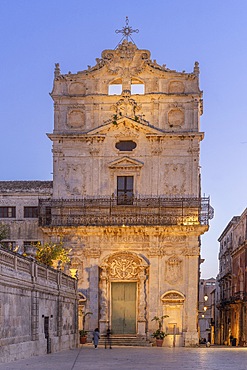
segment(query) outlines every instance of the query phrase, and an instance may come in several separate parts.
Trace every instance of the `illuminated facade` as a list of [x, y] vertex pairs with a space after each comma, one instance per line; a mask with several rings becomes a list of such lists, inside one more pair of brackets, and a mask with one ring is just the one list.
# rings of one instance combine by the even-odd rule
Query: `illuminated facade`
[[134, 43], [125, 38], [115, 50], [104, 50], [94, 66], [77, 73], [61, 74], [60, 67], [56, 63], [53, 89], [51, 95], [54, 102], [54, 131], [48, 135], [53, 143], [53, 187], [49, 196], [38, 199], [39, 223], [38, 229], [43, 240], [62, 241], [71, 250], [71, 271], [78, 271], [78, 286], [84, 300], [85, 310], [93, 313], [87, 321], [88, 328], [93, 329], [98, 326], [102, 334], [109, 325], [115, 335], [132, 335], [149, 340], [156, 327], [152, 317], [166, 315], [162, 329], [167, 332], [164, 345], [191, 346], [198, 344], [198, 277], [200, 250], [200, 236], [208, 230], [208, 223], [212, 213], [208, 198], [202, 198], [200, 192], [200, 142], [203, 138], [199, 123], [202, 112], [202, 93], [199, 88], [199, 67], [196, 61], [192, 73], [178, 72], [151, 60], [149, 50], [139, 50]]

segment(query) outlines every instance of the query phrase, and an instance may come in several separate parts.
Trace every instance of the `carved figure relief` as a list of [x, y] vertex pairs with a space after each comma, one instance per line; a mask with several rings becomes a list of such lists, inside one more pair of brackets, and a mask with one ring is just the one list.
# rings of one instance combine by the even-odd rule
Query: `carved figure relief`
[[141, 106], [137, 104], [135, 100], [131, 98], [131, 92], [128, 90], [124, 90], [122, 93], [122, 98], [118, 101], [114, 107], [114, 109], [117, 115], [121, 116], [136, 117], [136, 113], [141, 109]]
[[182, 279], [183, 277], [182, 265], [182, 261], [176, 256], [171, 256], [166, 262], [165, 280], [170, 283], [175, 283]]
[[117, 138], [134, 138], [132, 139], [139, 137], [139, 134], [137, 129], [133, 127], [128, 127], [124, 124], [126, 123], [119, 123], [117, 127], [117, 130], [115, 136]]

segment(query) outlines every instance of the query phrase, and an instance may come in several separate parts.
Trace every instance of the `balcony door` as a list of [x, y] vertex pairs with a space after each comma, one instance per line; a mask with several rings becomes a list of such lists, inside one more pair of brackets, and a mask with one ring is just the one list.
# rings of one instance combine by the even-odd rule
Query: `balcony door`
[[133, 176], [118, 176], [117, 179], [117, 204], [120, 205], [129, 205], [133, 204], [133, 182], [134, 184]]

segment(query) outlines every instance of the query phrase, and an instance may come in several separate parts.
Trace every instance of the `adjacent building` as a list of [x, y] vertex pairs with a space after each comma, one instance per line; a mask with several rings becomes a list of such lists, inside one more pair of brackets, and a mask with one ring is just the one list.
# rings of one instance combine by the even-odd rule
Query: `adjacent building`
[[247, 345], [246, 309], [247, 301], [247, 277], [246, 273], [247, 261], [247, 209], [245, 209], [241, 216], [234, 216], [226, 227], [219, 238], [220, 245], [219, 258], [219, 272], [218, 279], [220, 295], [217, 304], [220, 314], [219, 324], [217, 329], [218, 331], [219, 344]]
[[5, 242], [23, 249], [27, 243], [38, 241], [63, 241], [64, 245], [71, 249], [71, 269], [78, 271], [78, 286], [83, 298], [84, 310], [92, 312], [87, 324], [92, 329], [98, 326], [103, 334], [109, 326], [115, 335], [132, 335], [148, 339], [156, 328], [152, 317], [166, 315], [163, 329], [169, 334], [165, 339], [165, 345], [190, 346], [198, 344], [198, 284], [200, 253], [200, 236], [207, 231], [212, 213], [208, 198], [201, 196], [200, 173], [200, 144], [204, 136], [200, 129], [200, 116], [203, 110], [202, 93], [199, 87], [199, 66], [196, 61], [193, 71], [188, 73], [171, 70], [151, 59], [149, 51], [140, 49], [126, 37], [114, 50], [104, 50], [94, 66], [76, 73], [61, 74], [60, 65], [56, 63], [53, 89], [51, 95], [54, 102], [54, 131], [48, 135], [53, 145], [53, 182], [0, 182], [0, 220], [10, 226], [10, 237]]
[[217, 316], [215, 304], [216, 284], [216, 280], [214, 277], [209, 279], [200, 279], [199, 286], [199, 296], [198, 307], [199, 311], [198, 320], [200, 335], [200, 343], [205, 343], [209, 342], [214, 345], [215, 341], [215, 317]]

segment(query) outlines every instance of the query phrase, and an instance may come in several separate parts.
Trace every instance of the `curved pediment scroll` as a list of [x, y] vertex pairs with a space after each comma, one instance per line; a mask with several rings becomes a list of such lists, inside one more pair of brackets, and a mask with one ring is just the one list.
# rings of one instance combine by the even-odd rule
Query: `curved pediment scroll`
[[180, 292], [173, 290], [169, 290], [171, 291], [168, 291], [161, 296], [161, 301], [162, 299], [163, 303], [183, 303], [185, 300], [185, 295]]
[[137, 255], [133, 253], [127, 252], [117, 252], [104, 259], [103, 263], [101, 266], [102, 269], [106, 274], [108, 278], [116, 280], [138, 280], [145, 270], [148, 266], [147, 262], [145, 261]]

